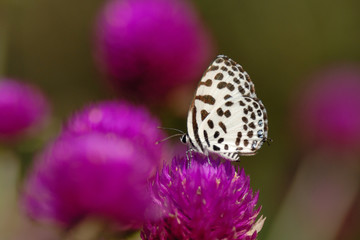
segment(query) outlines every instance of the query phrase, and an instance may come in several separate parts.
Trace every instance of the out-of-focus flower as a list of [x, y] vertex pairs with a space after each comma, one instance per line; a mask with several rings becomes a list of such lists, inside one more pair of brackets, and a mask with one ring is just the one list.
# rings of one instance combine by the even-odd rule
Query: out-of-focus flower
[[10, 79], [0, 79], [0, 139], [7, 140], [10, 138], [15, 138], [23, 134], [32, 128], [37, 127], [43, 123], [49, 111], [49, 106], [47, 101], [43, 94], [39, 90], [34, 87], [24, 83]]
[[212, 44], [208, 34], [189, 2], [174, 0], [109, 0], [100, 15], [96, 26], [95, 55], [98, 65], [118, 91], [124, 95], [133, 96], [138, 99], [162, 100], [171, 89], [200, 77], [207, 65], [212, 53]]
[[155, 145], [156, 141], [163, 136], [161, 131], [156, 127], [160, 124], [143, 109], [134, 107], [124, 103], [106, 102], [86, 108], [69, 120], [61, 135], [41, 155], [26, 182], [23, 200], [25, 209], [30, 216], [39, 220], [49, 220], [62, 224], [66, 227], [70, 227], [87, 217], [95, 217], [118, 223], [123, 227], [139, 227], [145, 218], [145, 211], [149, 203], [149, 193], [147, 189], [148, 178], [154, 175], [156, 169], [161, 167], [162, 154], [164, 150], [163, 145]]
[[150, 221], [145, 224], [142, 233], [142, 239], [246, 239], [256, 239], [258, 233], [261, 229], [265, 220], [262, 216], [257, 222], [256, 219], [261, 208], [256, 209], [258, 197], [258, 192], [254, 195], [249, 184], [250, 179], [245, 174], [243, 170], [237, 172], [229, 161], [222, 163], [210, 157], [211, 165], [207, 163], [207, 159], [197, 154], [192, 157], [191, 167], [187, 168], [186, 158], [175, 158], [170, 166], [165, 166], [161, 174], [156, 177], [151, 187], [153, 201], [155, 205], [159, 205], [163, 210], [161, 220]]
[[311, 78], [311, 80], [303, 92], [302, 91], [297, 103], [299, 105], [295, 108], [295, 127], [298, 132], [298, 135], [306, 145], [316, 147], [320, 146], [339, 151], [353, 149], [359, 147], [360, 141], [360, 68], [348, 66], [332, 68], [319, 73]]
[[159, 131], [158, 126], [161, 126], [160, 122], [149, 114], [143, 107], [134, 107], [123, 102], [113, 101], [109, 101], [99, 104], [90, 106], [75, 114], [68, 123], [64, 126], [64, 133], [69, 134], [77, 135], [92, 132], [99, 132], [114, 136], [121, 136], [130, 139], [136, 144], [136, 148], [146, 152], [149, 157], [150, 155], [150, 160], [154, 161], [155, 166], [158, 166], [164, 153], [162, 147], [164, 144], [155, 145], [155, 142], [164, 137], [163, 131]]

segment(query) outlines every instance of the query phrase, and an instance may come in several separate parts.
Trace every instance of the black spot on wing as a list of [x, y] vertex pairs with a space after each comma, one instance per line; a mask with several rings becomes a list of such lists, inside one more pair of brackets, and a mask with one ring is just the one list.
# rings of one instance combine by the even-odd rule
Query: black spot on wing
[[[240, 84], [240, 80], [239, 79], [235, 77], [233, 80], [236, 84]], [[239, 90], [240, 92], [240, 89]]]
[[200, 140], [198, 130], [199, 130], [196, 118], [197, 110], [195, 105], [192, 109], [192, 124], [195, 140], [200, 148], [202, 153], [204, 150], [202, 144]]
[[220, 149], [218, 146], [214, 145], [213, 146], [213, 150], [215, 151], [219, 151]]
[[225, 106], [228, 106], [229, 107], [233, 105], [233, 102], [229, 101], [228, 100], [225, 104]]
[[231, 95], [228, 94], [224, 96], [224, 100], [226, 100], [232, 97], [231, 96]]
[[238, 132], [235, 144], [236, 144], [237, 147], [240, 143], [242, 135], [242, 132]]
[[207, 72], [214, 71], [218, 70], [219, 68], [219, 66], [213, 65], [209, 67], [207, 71]]
[[246, 117], [242, 117], [242, 121], [245, 123], [248, 123], [248, 119]]
[[250, 86], [246, 81], [244, 85], [245, 87], [245, 88], [249, 89]]
[[205, 110], [201, 110], [201, 120], [203, 121], [209, 114], [210, 113]]
[[255, 113], [253, 111], [250, 116], [251, 119], [255, 120], [256, 118]]
[[214, 105], [216, 100], [215, 99], [215, 98], [209, 95], [199, 95], [194, 98], [198, 100], [199, 100], [207, 104]]
[[225, 117], [229, 118], [231, 116], [231, 112], [228, 110], [224, 112]]
[[226, 87], [227, 86], [226, 82], [219, 82], [217, 86], [218, 89], [222, 89]]
[[223, 133], [227, 133], [227, 131], [226, 127], [224, 123], [220, 121], [219, 124], [220, 128], [225, 132]]
[[199, 84], [199, 86], [203, 85], [209, 87], [212, 85], [212, 80], [211, 79], [207, 79], [204, 83], [202, 80]]
[[219, 73], [215, 75], [214, 79], [217, 80], [222, 80], [224, 76], [222, 73]]
[[262, 111], [261, 110], [257, 110], [257, 115], [260, 117], [262, 115]]
[[220, 63], [224, 61], [223, 58], [219, 57], [220, 58], [217, 58], [215, 62], [218, 63]]
[[242, 86], [238, 86], [238, 91], [243, 95], [244, 95], [246, 91], [245, 90]]
[[212, 120], [210, 118], [207, 122], [208, 125], [210, 129], [213, 129], [214, 128], [214, 124]]
[[226, 87], [229, 89], [227, 90], [233, 91], [235, 88], [233, 84], [229, 83], [228, 83]]
[[210, 145], [207, 132], [206, 130], [203, 131], [205, 142], [206, 140], [206, 144], [208, 145], [209, 148], [210, 146]]

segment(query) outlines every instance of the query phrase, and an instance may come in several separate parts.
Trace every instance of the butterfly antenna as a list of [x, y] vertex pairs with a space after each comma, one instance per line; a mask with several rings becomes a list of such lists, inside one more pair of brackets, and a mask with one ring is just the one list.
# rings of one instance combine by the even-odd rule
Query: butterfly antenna
[[184, 132], [180, 130], [175, 128], [170, 128], [157, 126], [159, 127], [156, 128], [160, 129], [169, 130], [173, 130], [179, 132], [183, 134], [186, 134]]
[[172, 138], [177, 136], [181, 136], [184, 134], [180, 133], [182, 134], [178, 133], [180, 134], [175, 134], [165, 138], [161, 140], [156, 142], [155, 144], [158, 144]]
[[273, 142], [273, 139], [272, 138], [268, 138], [267, 137], [266, 142], [268, 145], [269, 146], [271, 145], [269, 144]]

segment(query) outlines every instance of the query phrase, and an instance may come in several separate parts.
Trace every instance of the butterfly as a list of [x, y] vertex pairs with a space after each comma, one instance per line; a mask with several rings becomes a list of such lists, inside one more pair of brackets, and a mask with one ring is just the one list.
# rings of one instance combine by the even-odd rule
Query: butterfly
[[238, 161], [242, 155], [254, 155], [268, 139], [268, 119], [266, 110], [263, 104], [256, 94], [254, 85], [247, 72], [243, 70], [242, 66], [237, 63], [225, 55], [219, 55], [210, 65], [203, 75], [199, 83], [194, 97], [189, 109], [187, 120], [187, 128], [188, 132], [182, 135], [180, 139], [182, 143], [187, 144], [191, 151], [196, 151], [204, 154], [215, 153], [232, 161]]

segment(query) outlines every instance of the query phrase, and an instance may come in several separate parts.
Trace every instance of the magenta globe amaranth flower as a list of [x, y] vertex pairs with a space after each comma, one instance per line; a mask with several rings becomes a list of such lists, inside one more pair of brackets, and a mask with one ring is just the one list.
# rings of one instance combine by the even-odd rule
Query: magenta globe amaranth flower
[[162, 131], [159, 131], [158, 127], [161, 126], [160, 122], [149, 114], [143, 107], [134, 107], [123, 102], [113, 101], [103, 102], [103, 103], [86, 107], [80, 112], [76, 113], [66, 125], [65, 123], [64, 132], [67, 134], [73, 134], [77, 135], [94, 131], [115, 136], [125, 136], [135, 142], [138, 149], [142, 149], [142, 151], [146, 151], [149, 156], [151, 156], [150, 160], [157, 161], [153, 166], [158, 166], [164, 154], [163, 148], [164, 144], [157, 145], [154, 143], [165, 136]]
[[163, 210], [158, 220], [148, 222], [144, 225], [142, 233], [142, 239], [252, 239], [256, 239], [258, 233], [261, 229], [265, 219], [261, 217], [256, 221], [260, 208], [256, 209], [258, 197], [258, 193], [253, 194], [249, 184], [250, 179], [245, 174], [243, 170], [236, 171], [230, 162], [220, 163], [211, 159], [212, 166], [207, 163], [207, 159], [197, 154], [192, 158], [191, 167], [187, 169], [187, 163], [185, 158], [175, 158], [170, 166], [166, 166], [156, 178], [151, 186], [153, 202]]
[[30, 129], [41, 125], [44, 121], [49, 111], [49, 106], [47, 101], [43, 94], [36, 88], [24, 83], [10, 79], [0, 79], [0, 138], [3, 140], [9, 140], [9, 138], [14, 138], [25, 133]]
[[[124, 103], [106, 102], [90, 106], [74, 115], [68, 122], [60, 136], [41, 154], [27, 180], [25, 186], [23, 201], [26, 212], [32, 217], [39, 220], [48, 220], [59, 223], [66, 227], [70, 227], [87, 217], [96, 217], [117, 223], [124, 227], [139, 227], [145, 218], [145, 211], [150, 203], [147, 188], [148, 178], [154, 175], [156, 169], [161, 168], [164, 151], [163, 145], [155, 145], [155, 142], [164, 136], [158, 128], [159, 122], [144, 109], [135, 107]], [[147, 213], [147, 217], [151, 217], [151, 214]]]
[[97, 133], [92, 133], [79, 136], [60, 138], [43, 155], [27, 185], [25, 196], [25, 202], [28, 213], [35, 219], [52, 220], [70, 226], [88, 216], [93, 216], [113, 220], [127, 225], [142, 219], [142, 213], [146, 204], [146, 179], [142, 176], [147, 173], [146, 169], [140, 168], [140, 163], [149, 164], [142, 152], [136, 153], [136, 143], [122, 138], [113, 138]]
[[353, 66], [345, 66], [341, 67], [331, 68], [314, 75], [304, 91], [302, 91], [295, 110], [295, 118], [296, 128], [300, 137], [307, 145], [324, 147], [335, 150], [346, 150], [357, 148], [360, 143], [360, 73], [360, 69]]
[[113, 0], [107, 2], [100, 15], [96, 26], [95, 53], [96, 60], [100, 68], [110, 80], [113, 86], [122, 94], [138, 99], [162, 100], [167, 93], [175, 87], [200, 77], [207, 65], [212, 53], [212, 46], [209, 36], [189, 2], [174, 0]]

